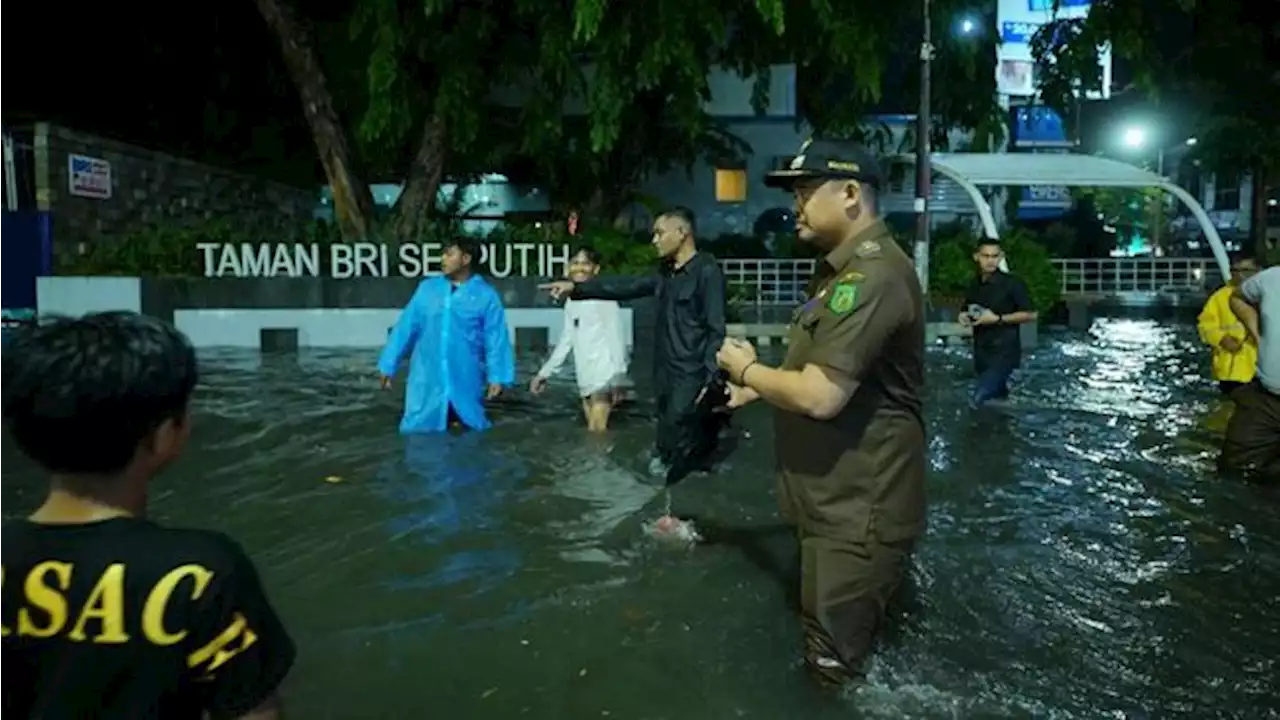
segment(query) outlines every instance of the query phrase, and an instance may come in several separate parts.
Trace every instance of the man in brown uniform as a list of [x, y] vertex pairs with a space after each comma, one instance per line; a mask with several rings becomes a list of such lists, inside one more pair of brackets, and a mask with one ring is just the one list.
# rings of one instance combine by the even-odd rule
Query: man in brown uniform
[[768, 174], [765, 184], [794, 191], [798, 237], [827, 252], [808, 288], [808, 301], [793, 314], [787, 356], [779, 369], [759, 363], [751, 344], [730, 338], [716, 358], [731, 378], [731, 408], [761, 398], [777, 408], [775, 428], [782, 514], [797, 525], [801, 548], [802, 582], [801, 595], [806, 637], [806, 663], [822, 682], [840, 683], [861, 678], [891, 597], [904, 581], [914, 544], [925, 528], [925, 442], [921, 398], [924, 379], [924, 318], [922, 292], [911, 262], [875, 212], [875, 191], [882, 180], [874, 159], [864, 150], [844, 143], [807, 142], [788, 169]]

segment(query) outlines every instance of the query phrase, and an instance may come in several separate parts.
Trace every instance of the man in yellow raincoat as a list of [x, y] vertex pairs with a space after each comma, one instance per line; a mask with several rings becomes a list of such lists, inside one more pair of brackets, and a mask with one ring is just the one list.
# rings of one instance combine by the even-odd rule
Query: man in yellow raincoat
[[1198, 328], [1201, 339], [1212, 349], [1212, 375], [1222, 393], [1229, 396], [1234, 390], [1254, 380], [1259, 349], [1248, 335], [1244, 326], [1231, 309], [1229, 302], [1236, 287], [1258, 272], [1258, 262], [1248, 258], [1238, 258], [1232, 264], [1230, 281], [1210, 296], [1198, 318]]

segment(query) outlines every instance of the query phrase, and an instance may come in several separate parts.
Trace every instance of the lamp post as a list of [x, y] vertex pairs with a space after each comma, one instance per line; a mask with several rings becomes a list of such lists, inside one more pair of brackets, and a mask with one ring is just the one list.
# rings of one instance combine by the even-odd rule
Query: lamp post
[[[1153, 220], [1151, 234], [1152, 247], [1153, 253], [1160, 253], [1165, 200], [1165, 196], [1162, 192], [1158, 197]], [[1149, 136], [1147, 130], [1140, 126], [1133, 126], [1124, 130], [1122, 137], [1122, 144], [1131, 150], [1139, 151], [1148, 145]], [[1192, 147], [1198, 143], [1197, 138], [1191, 137], [1178, 144], [1170, 146], [1159, 146], [1156, 151], [1156, 172], [1161, 178], [1165, 178], [1165, 156], [1167, 151], [1177, 151]]]
[[916, 269], [922, 291], [927, 296], [928, 290], [930, 238], [931, 231], [928, 207], [931, 191], [930, 137], [931, 131], [930, 117], [931, 75], [931, 62], [933, 51], [931, 40], [931, 0], [922, 0], [923, 29], [920, 50], [920, 92], [916, 133], [916, 195], [914, 203], [917, 223], [914, 257]]

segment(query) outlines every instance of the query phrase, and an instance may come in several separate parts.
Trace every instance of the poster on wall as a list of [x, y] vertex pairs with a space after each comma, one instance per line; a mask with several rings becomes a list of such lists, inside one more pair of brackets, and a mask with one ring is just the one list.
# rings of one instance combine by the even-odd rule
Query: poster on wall
[[106, 200], [112, 198], [112, 175], [110, 162], [103, 159], [77, 154], [69, 154], [68, 162], [69, 193], [74, 196]]
[[1036, 95], [1036, 89], [1034, 81], [1034, 64], [1030, 61], [1002, 59], [998, 68], [997, 89], [1000, 94], [1015, 97], [1027, 97]]

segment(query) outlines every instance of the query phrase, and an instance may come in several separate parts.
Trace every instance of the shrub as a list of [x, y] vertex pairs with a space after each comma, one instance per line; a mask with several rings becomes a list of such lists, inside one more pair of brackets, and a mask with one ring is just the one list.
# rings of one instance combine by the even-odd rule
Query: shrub
[[[1015, 227], [1005, 232], [1001, 239], [1001, 244], [1005, 251], [1010, 270], [1026, 283], [1033, 305], [1038, 312], [1045, 313], [1061, 299], [1061, 279], [1046, 249], [1036, 241], [1036, 236], [1028, 230]], [[972, 256], [978, 237], [973, 231], [953, 229], [948, 232], [938, 232], [939, 238], [931, 246], [930, 283], [931, 293], [942, 299], [957, 299], [962, 297], [973, 280], [975, 271]]]
[[54, 259], [54, 272], [61, 275], [155, 277], [190, 277], [203, 275], [203, 253], [197, 249], [197, 243], [245, 243], [256, 244], [270, 240], [274, 242], [332, 242], [337, 234], [327, 223], [305, 222], [291, 232], [249, 230], [238, 228], [224, 220], [212, 220], [200, 224], [154, 223], [126, 236], [102, 238], [87, 245], [84, 254], [70, 252], [67, 246], [57, 246]]

